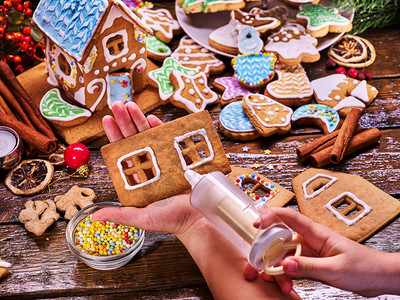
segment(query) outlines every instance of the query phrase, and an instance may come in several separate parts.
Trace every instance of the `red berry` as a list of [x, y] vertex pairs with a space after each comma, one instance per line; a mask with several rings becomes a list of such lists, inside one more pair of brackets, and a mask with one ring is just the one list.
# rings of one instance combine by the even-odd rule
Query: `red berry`
[[348, 71], [348, 75], [353, 78], [356, 78], [358, 75], [358, 71], [354, 68], [350, 68]]
[[24, 8], [29, 8], [30, 4], [30, 2], [29, 1], [25, 1], [23, 4]]
[[371, 73], [365, 73], [365, 77], [367, 80], [371, 80], [373, 77]]
[[25, 26], [23, 29], [23, 34], [27, 36], [29, 36], [31, 32], [31, 27], [29, 26]]
[[32, 14], [32, 10], [30, 8], [26, 8], [26, 10], [25, 8], [23, 12], [25, 16], [30, 16]]
[[23, 9], [23, 5], [19, 4], [17, 4], [16, 9], [16, 11], [22, 11]]
[[80, 166], [88, 164], [90, 157], [90, 153], [87, 147], [84, 145], [80, 143], [76, 143], [69, 145], [64, 152], [64, 160], [67, 166], [73, 169], [78, 169]]
[[29, 36], [23, 36], [22, 39], [22, 41], [28, 44], [30, 44], [31, 40], [31, 37]]
[[359, 73], [357, 77], [357, 79], [362, 81], [363, 79], [364, 81], [365, 77], [364, 73]]
[[15, 70], [20, 73], [22, 73], [24, 70], [23, 66], [19, 64], [15, 67]]
[[326, 67], [330, 69], [332, 69], [336, 67], [337, 66], [336, 62], [332, 59], [328, 59], [326, 62]]
[[7, 0], [5, 0], [3, 3], [4, 6], [7, 7], [11, 8], [12, 6], [12, 2]]
[[5, 28], [1, 26], [0, 27], [0, 38], [1, 40], [4, 36]]
[[19, 45], [22, 51], [27, 51], [29, 47], [29, 43], [28, 45], [27, 43], [23, 41], [23, 43], [22, 41]]
[[15, 32], [13, 35], [13, 41], [14, 43], [18, 43], [21, 39], [23, 35], [21, 35], [23, 34], [19, 32]]
[[22, 60], [20, 56], [16, 55], [13, 57], [13, 61], [16, 65], [17, 64], [21, 63]]
[[13, 55], [6, 55], [5, 59], [6, 57], [6, 62], [8, 63], [12, 63], [13, 61]]
[[338, 74], [346, 74], [346, 71], [344, 67], [340, 67], [338, 68], [334, 71]]

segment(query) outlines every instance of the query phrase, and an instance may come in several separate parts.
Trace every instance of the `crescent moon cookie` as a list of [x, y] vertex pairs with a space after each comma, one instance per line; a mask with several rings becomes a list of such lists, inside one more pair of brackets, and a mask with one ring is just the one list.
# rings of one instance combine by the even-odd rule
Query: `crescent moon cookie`
[[288, 23], [276, 33], [268, 37], [267, 42], [264, 48], [265, 51], [275, 53], [281, 63], [291, 66], [297, 65], [303, 62], [309, 63], [317, 61], [320, 59], [320, 55], [316, 47], [318, 40], [306, 33], [304, 27], [295, 23]]
[[340, 15], [337, 9], [333, 8], [327, 8], [317, 4], [304, 4], [299, 7], [300, 11], [296, 16], [296, 22], [306, 26], [307, 33], [314, 37], [322, 37], [326, 35], [330, 32], [336, 33], [349, 32], [352, 28], [352, 23], [346, 18]]
[[207, 105], [214, 103], [218, 101], [218, 95], [209, 88], [207, 84], [207, 78], [206, 73], [200, 72], [192, 76], [183, 73], [175, 70], [170, 75], [170, 80], [175, 90], [173, 94], [170, 98], [171, 103], [176, 106], [182, 108], [186, 110], [190, 113], [194, 113], [199, 112], [204, 110]]
[[261, 16], [257, 14], [247, 13], [240, 10], [235, 10], [231, 12], [231, 19], [235, 19], [237, 20], [242, 24], [248, 26], [254, 27], [254, 29], [261, 33], [263, 33], [267, 31], [272, 30], [278, 27], [279, 27], [281, 22], [276, 18], [271, 16], [265, 17], [267, 16]]
[[331, 45], [328, 52], [328, 56], [335, 61], [338, 65], [347, 67], [352, 68], [361, 68], [370, 66], [374, 62], [376, 58], [376, 54], [374, 46], [367, 40], [360, 37], [347, 34], [342, 37], [335, 43]]
[[222, 109], [219, 118], [219, 127], [221, 132], [226, 136], [235, 140], [247, 141], [256, 139], [260, 136], [256, 130], [243, 110], [242, 103], [241, 101], [237, 101], [229, 104]]
[[250, 94], [243, 97], [242, 103], [243, 109], [253, 125], [259, 134], [265, 137], [271, 136], [276, 133], [279, 134], [287, 134], [291, 128], [291, 117], [293, 113], [292, 109], [264, 95], [258, 94]]
[[188, 36], [183, 36], [180, 41], [179, 45], [171, 55], [171, 57], [175, 58], [182, 66], [195, 69], [202, 72], [206, 73], [207, 75], [212, 74], [218, 74], [222, 73], [225, 69], [225, 64], [219, 59], [211, 52], [207, 49], [201, 46], [194, 41]]
[[281, 64], [276, 64], [275, 69], [279, 79], [268, 84], [265, 90], [264, 94], [270, 97], [279, 102], [288, 106], [300, 106], [306, 104], [310, 102], [313, 96], [313, 91], [309, 80], [305, 71], [301, 65], [289, 66]]
[[201, 13], [199, 12], [210, 13], [220, 11], [229, 10], [240, 9], [245, 7], [245, 0], [178, 0], [178, 4], [186, 14], [193, 13]]
[[333, 74], [312, 81], [311, 83], [317, 103], [327, 105], [338, 111], [340, 115], [344, 118], [351, 109], [352, 108], [356, 108], [362, 110], [371, 103], [378, 94], [378, 90], [374, 87], [366, 83], [366, 80], [360, 81], [342, 74]]
[[244, 54], [256, 53], [261, 51], [264, 45], [259, 35], [259, 32], [253, 27], [249, 26], [245, 26], [240, 29], [238, 39], [238, 45], [239, 53]]
[[236, 78], [232, 77], [219, 77], [221, 78], [217, 78], [213, 81], [213, 85], [216, 90], [223, 93], [221, 97], [220, 102], [222, 106], [225, 106], [231, 102], [241, 100], [243, 96], [252, 93], [247, 89], [240, 84]]
[[254, 89], [258, 89], [266, 85], [274, 76], [274, 67], [276, 60], [276, 56], [271, 53], [253, 53], [251, 54], [247, 54], [235, 56], [232, 60], [232, 64], [234, 71], [234, 77], [243, 85], [247, 88]]
[[332, 108], [328, 106], [319, 104], [308, 104], [297, 108], [292, 117], [292, 122], [294, 126], [302, 127], [303, 126], [315, 126], [322, 129], [325, 134], [333, 132], [338, 126], [340, 118], [337, 112]]

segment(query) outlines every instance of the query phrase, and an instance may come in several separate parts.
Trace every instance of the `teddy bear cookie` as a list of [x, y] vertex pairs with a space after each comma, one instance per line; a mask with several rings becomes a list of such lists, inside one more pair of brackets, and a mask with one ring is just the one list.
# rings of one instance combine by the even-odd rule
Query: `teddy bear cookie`
[[264, 95], [258, 94], [250, 94], [243, 97], [242, 103], [243, 109], [253, 125], [259, 134], [265, 137], [271, 136], [276, 133], [279, 134], [287, 134], [291, 128], [291, 119], [293, 112], [291, 108], [284, 105]]
[[232, 60], [232, 66], [234, 70], [234, 76], [241, 84], [247, 88], [252, 89], [259, 89], [265, 86], [274, 76], [274, 68], [277, 57], [272, 53], [260, 53], [253, 53], [235, 56]]
[[170, 80], [175, 90], [175, 92], [171, 95], [170, 100], [173, 105], [182, 108], [186, 110], [190, 113], [194, 113], [202, 111], [206, 108], [207, 105], [218, 102], [218, 95], [208, 87], [207, 82], [207, 77], [204, 72], [200, 72], [194, 75], [186, 75], [180, 71], [174, 70], [170, 75]]
[[352, 108], [356, 108], [362, 110], [371, 103], [378, 93], [377, 89], [371, 85], [367, 84], [365, 80], [361, 81], [348, 77], [343, 74], [333, 74], [312, 81], [311, 84], [317, 103], [327, 105], [331, 107], [339, 113], [344, 118]]
[[264, 48], [265, 51], [275, 53], [281, 63], [292, 66], [300, 64], [302, 62], [308, 63], [318, 61], [320, 57], [319, 51], [315, 48], [318, 43], [317, 39], [306, 33], [304, 27], [295, 23], [288, 23], [276, 33], [268, 37], [267, 42]]
[[184, 12], [188, 14], [191, 13], [201, 13], [199, 12], [209, 13], [227, 10], [241, 9], [241, 8], [245, 7], [245, 0], [178, 0], [177, 4], [181, 7]]
[[171, 50], [168, 45], [164, 43], [154, 36], [147, 36], [145, 41], [146, 43], [146, 48], [148, 57], [154, 59], [158, 61], [163, 61], [163, 60], [171, 55]]
[[243, 96], [252, 93], [252, 92], [247, 89], [242, 85], [240, 84], [236, 78], [232, 77], [218, 77], [220, 78], [216, 78], [213, 82], [213, 85], [216, 90], [222, 93], [223, 93], [220, 99], [221, 106], [225, 106], [230, 103], [236, 101], [241, 100]]
[[289, 66], [279, 63], [275, 64], [275, 71], [278, 77], [278, 79], [269, 83], [266, 88], [264, 94], [281, 103], [288, 106], [300, 106], [308, 103], [311, 101], [313, 94], [311, 84], [305, 71], [300, 64], [293, 66]]
[[235, 19], [239, 21], [241, 24], [252, 27], [259, 32], [262, 33], [272, 30], [280, 26], [280, 20], [272, 16], [262, 16], [258, 14], [247, 13], [240, 10], [235, 10], [231, 12], [231, 19]]
[[244, 54], [246, 54], [257, 53], [261, 51], [264, 45], [262, 40], [259, 35], [259, 32], [253, 27], [249, 26], [245, 26], [240, 29], [238, 39], [238, 49], [239, 53]]
[[219, 118], [219, 128], [222, 134], [226, 136], [235, 140], [246, 141], [257, 139], [260, 136], [254, 127], [245, 113], [243, 109], [241, 101], [236, 101], [227, 105], [221, 110]]
[[340, 15], [337, 9], [324, 7], [320, 5], [316, 4], [302, 4], [299, 9], [300, 9], [296, 16], [296, 22], [306, 26], [307, 33], [314, 37], [322, 37], [326, 35], [330, 32], [337, 33], [348, 32], [352, 29], [352, 25], [351, 21], [344, 17]]
[[331, 45], [328, 52], [328, 56], [335, 61], [338, 65], [351, 68], [362, 68], [370, 66], [374, 62], [376, 58], [376, 54], [374, 46], [367, 40], [363, 38], [356, 36], [347, 34], [342, 36], [338, 41]]
[[174, 35], [179, 33], [181, 30], [179, 23], [173, 18], [170, 12], [166, 9], [157, 9], [157, 10], [142, 8], [140, 8], [133, 11], [138, 15], [142, 22], [146, 24], [150, 28], [153, 30], [155, 36], [161, 41], [165, 43], [169, 43], [172, 39]]
[[211, 52], [207, 49], [201, 46], [194, 41], [187, 35], [182, 37], [178, 46], [175, 50], [170, 56], [179, 62], [182, 66], [194, 69], [206, 73], [207, 77], [210, 74], [217, 74], [222, 73], [225, 69], [225, 64], [219, 59]]
[[96, 196], [93, 190], [89, 188], [82, 188], [76, 185], [69, 189], [69, 190], [66, 194], [62, 195], [55, 196], [54, 202], [56, 203], [57, 209], [65, 213], [64, 217], [67, 219], [71, 219], [78, 211], [77, 207], [82, 209], [87, 206], [93, 204]]
[[339, 124], [340, 118], [337, 112], [332, 108], [325, 105], [317, 104], [309, 104], [301, 106], [294, 111], [292, 118], [292, 124], [297, 127], [308, 126], [308, 125], [317, 127], [323, 130], [324, 133], [327, 134], [332, 132], [337, 129]]

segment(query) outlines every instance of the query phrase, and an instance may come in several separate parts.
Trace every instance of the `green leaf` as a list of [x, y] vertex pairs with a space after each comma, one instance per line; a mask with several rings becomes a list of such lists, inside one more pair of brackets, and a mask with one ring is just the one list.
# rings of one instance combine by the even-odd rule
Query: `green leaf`
[[5, 43], [4, 52], [7, 54], [14, 55], [18, 54], [21, 50], [19, 46], [17, 44], [11, 43], [7, 43], [6, 45]]
[[35, 42], [39, 42], [42, 37], [42, 33], [37, 28], [32, 26], [31, 28], [31, 32], [30, 36]]
[[20, 25], [24, 18], [23, 13], [16, 11], [10, 11], [8, 12], [7, 13], [7, 22], [10, 24], [15, 25]]

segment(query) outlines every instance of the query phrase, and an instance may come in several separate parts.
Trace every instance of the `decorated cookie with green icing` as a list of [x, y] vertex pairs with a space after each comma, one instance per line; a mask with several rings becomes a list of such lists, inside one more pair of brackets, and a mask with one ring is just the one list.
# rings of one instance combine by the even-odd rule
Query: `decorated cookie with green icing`
[[146, 45], [147, 53], [149, 57], [159, 61], [163, 61], [166, 58], [170, 56], [171, 52], [171, 50], [168, 45], [167, 45], [154, 36], [150, 36], [146, 37]]
[[[340, 15], [337, 9], [324, 7], [320, 5], [316, 4], [304, 4], [300, 6], [300, 10], [296, 17], [298, 22], [307, 23], [307, 32], [314, 36], [312, 33], [321, 30], [326, 31], [325, 35], [329, 32], [347, 32], [351, 30], [352, 26], [350, 20]], [[315, 36], [316, 37], [323, 36], [321, 35]]]
[[194, 75], [197, 71], [197, 70], [189, 68], [184, 67], [178, 63], [175, 59], [169, 57], [165, 59], [162, 67], [158, 69], [148, 72], [148, 76], [152, 85], [158, 88], [161, 100], [166, 101], [173, 94], [175, 90], [171, 83], [169, 78], [171, 73], [176, 70], [181, 72], [187, 75]]
[[77, 125], [84, 122], [92, 116], [90, 111], [68, 103], [62, 98], [58, 89], [57, 88], [53, 88], [46, 93], [41, 100], [40, 105], [40, 111], [43, 117], [53, 123], [62, 126], [68, 127]]

